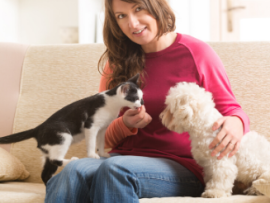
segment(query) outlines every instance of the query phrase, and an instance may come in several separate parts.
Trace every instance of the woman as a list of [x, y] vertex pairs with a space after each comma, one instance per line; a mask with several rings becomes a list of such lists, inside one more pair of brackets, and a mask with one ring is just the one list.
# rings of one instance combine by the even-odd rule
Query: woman
[[165, 97], [170, 87], [181, 81], [194, 82], [212, 92], [217, 109], [225, 116], [214, 124], [213, 130], [222, 127], [221, 131], [209, 147], [213, 148], [212, 157], [223, 151], [217, 158], [220, 159], [226, 155], [232, 156], [237, 152], [243, 134], [249, 131], [249, 119], [236, 101], [231, 89], [225, 70], [220, 60], [213, 50], [206, 44], [192, 37], [173, 32], [175, 19], [173, 12], [165, 0], [105, 0], [105, 10], [104, 41], [107, 48], [98, 65], [102, 66], [107, 60], [100, 83], [100, 92], [114, 86], [139, 72], [141, 73], [141, 86], [143, 87], [145, 106], [137, 110], [128, 109], [108, 127], [106, 134], [106, 147], [112, 147], [111, 158], [101, 158], [100, 160], [87, 158], [74, 161], [67, 165], [62, 172], [50, 179], [47, 185], [47, 191], [46, 202], [69, 202], [120, 203], [139, 202], [139, 198], [178, 196], [200, 196], [204, 188], [203, 178], [201, 169], [192, 158], [190, 150], [190, 143], [188, 133], [179, 134], [167, 130], [160, 122], [159, 115], [164, 107]]

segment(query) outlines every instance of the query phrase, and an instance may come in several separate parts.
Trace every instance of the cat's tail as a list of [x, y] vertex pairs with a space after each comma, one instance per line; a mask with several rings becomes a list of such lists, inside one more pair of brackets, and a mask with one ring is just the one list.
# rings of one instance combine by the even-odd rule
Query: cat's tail
[[29, 130], [17, 133], [3, 137], [0, 138], [0, 144], [7, 144], [11, 143], [18, 142], [35, 137], [34, 129], [30, 129], [32, 130]]

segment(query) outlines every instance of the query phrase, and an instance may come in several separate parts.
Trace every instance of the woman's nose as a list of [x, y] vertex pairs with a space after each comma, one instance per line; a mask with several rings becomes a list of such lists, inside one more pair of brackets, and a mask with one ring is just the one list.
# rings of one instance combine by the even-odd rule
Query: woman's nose
[[136, 28], [139, 23], [139, 22], [136, 16], [130, 15], [129, 18], [129, 27], [132, 28]]

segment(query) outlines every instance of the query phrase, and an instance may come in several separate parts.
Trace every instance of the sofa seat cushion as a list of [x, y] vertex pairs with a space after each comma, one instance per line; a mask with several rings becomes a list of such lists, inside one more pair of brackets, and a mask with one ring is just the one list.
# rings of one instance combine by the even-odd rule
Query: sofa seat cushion
[[3, 182], [5, 183], [0, 183], [0, 203], [44, 203], [45, 193], [45, 186], [46, 185], [37, 183], [17, 182]]
[[197, 197], [199, 198], [187, 197], [176, 197], [160, 198], [142, 199], [141, 198], [140, 203], [180, 203], [178, 202], [185, 203], [269, 203], [270, 201], [270, 200], [268, 197], [264, 196], [252, 196], [238, 195], [234, 195], [230, 197], [220, 198], [212, 198], [214, 199], [205, 198]]
[[[44, 184], [38, 183], [16, 182], [6, 182], [4, 183], [0, 183], [0, 203], [44, 203], [46, 189]], [[235, 195], [230, 197], [224, 198], [219, 198], [211, 199], [203, 198], [181, 197], [154, 198], [149, 199], [147, 198], [140, 199], [140, 203], [180, 203], [178, 202], [185, 203], [236, 203], [234, 202], [241, 203], [269, 203], [270, 198], [263, 196], [253, 196]]]

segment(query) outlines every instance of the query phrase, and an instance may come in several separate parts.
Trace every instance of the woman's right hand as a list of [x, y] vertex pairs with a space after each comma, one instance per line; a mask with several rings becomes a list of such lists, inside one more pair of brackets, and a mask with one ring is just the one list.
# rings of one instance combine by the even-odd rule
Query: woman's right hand
[[147, 113], [144, 105], [143, 104], [140, 108], [136, 109], [129, 109], [124, 113], [123, 117], [123, 121], [125, 125], [129, 128], [143, 128], [147, 125], [152, 121], [152, 117]]

